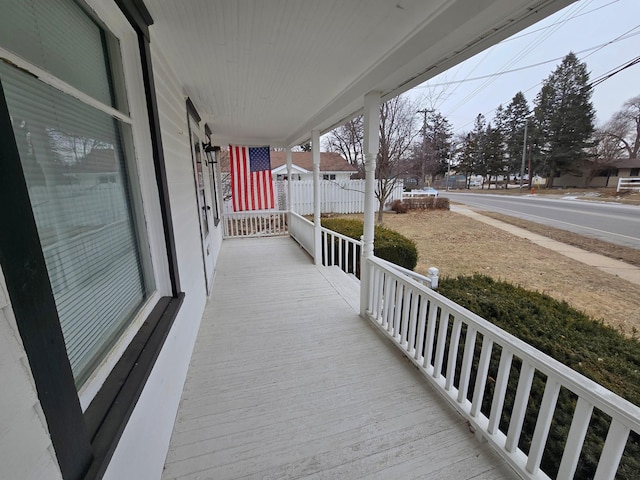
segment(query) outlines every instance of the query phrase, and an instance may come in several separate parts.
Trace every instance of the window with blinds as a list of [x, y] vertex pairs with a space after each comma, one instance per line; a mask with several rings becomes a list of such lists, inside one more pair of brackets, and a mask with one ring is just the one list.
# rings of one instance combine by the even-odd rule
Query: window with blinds
[[[136, 225], [135, 209], [139, 207], [132, 194], [130, 172], [132, 159], [127, 157], [130, 128], [125, 106], [116, 93], [120, 78], [112, 78], [111, 65], [119, 60], [116, 40], [71, 0], [24, 1], [16, 0], [10, 3], [11, 14], [0, 16], [0, 44], [21, 58], [55, 75], [66, 84], [98, 100], [90, 105], [59, 89], [43, 82], [24, 68], [17, 68], [9, 62], [0, 62], [0, 75], [32, 207], [63, 332], [66, 347], [77, 387], [84, 383], [129, 323], [153, 288], [152, 275], [144, 270], [142, 260], [147, 254], [140, 239], [143, 226]], [[116, 107], [122, 114], [115, 118], [111, 107]]]

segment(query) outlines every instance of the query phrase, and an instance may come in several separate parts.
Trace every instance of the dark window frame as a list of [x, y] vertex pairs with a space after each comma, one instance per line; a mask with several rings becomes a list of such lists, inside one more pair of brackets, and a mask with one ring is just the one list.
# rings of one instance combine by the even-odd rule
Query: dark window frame
[[161, 138], [161, 132], [151, 59], [148, 27], [154, 22], [141, 0], [115, 0], [117, 4], [133, 27], [138, 37], [153, 156], [167, 255], [172, 294], [159, 300], [84, 413], [81, 408], [70, 365], [32, 209], [1, 81], [0, 86], [0, 157], [4, 159], [3, 174], [0, 178], [0, 203], [3, 215], [3, 227], [0, 231], [0, 261], [13, 311], [32, 372], [40, 404], [44, 412], [58, 463], [64, 479], [90, 479], [102, 477], [146, 383], [185, 297], [181, 291], [167, 177]]

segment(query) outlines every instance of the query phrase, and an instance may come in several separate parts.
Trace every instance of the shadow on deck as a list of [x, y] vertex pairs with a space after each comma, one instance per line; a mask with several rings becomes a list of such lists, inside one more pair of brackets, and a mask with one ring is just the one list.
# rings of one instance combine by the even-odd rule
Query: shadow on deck
[[358, 316], [352, 305], [359, 303], [342, 288], [340, 294], [325, 267], [315, 267], [309, 257], [292, 239], [282, 238], [227, 240], [223, 242], [212, 297], [206, 309], [194, 351], [165, 466], [164, 479], [299, 478], [422, 478], [489, 479], [512, 478], [516, 475], [486, 444], [478, 442], [463, 418], [428, 384], [419, 372], [373, 326]]

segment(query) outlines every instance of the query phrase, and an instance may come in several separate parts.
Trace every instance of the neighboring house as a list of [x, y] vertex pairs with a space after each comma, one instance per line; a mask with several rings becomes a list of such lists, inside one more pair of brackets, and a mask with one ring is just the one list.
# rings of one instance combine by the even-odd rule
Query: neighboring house
[[[359, 171], [338, 153], [330, 152], [320, 152], [320, 180], [349, 180], [353, 174], [355, 174]], [[312, 152], [292, 152], [292, 180], [313, 180], [313, 173]], [[286, 151], [270, 151], [271, 161], [272, 175], [275, 180], [287, 180], [287, 175]], [[224, 151], [221, 156], [221, 172], [230, 172], [229, 166], [228, 152]]]
[[[359, 171], [338, 153], [332, 152], [320, 152], [320, 166], [319, 171], [321, 180], [349, 180], [353, 174], [355, 174]], [[292, 180], [313, 180], [313, 169], [312, 156], [311, 152], [292, 152]], [[287, 175], [286, 152], [276, 151], [271, 154], [272, 175], [276, 179], [286, 179]]]
[[601, 166], [595, 165], [591, 160], [583, 160], [580, 166], [581, 175], [561, 175], [554, 180], [554, 186], [559, 187], [576, 187], [581, 188], [585, 187], [616, 188], [619, 178], [640, 177], [640, 159], [623, 159], [609, 166]]
[[[213, 146], [232, 144], [290, 148], [313, 139], [318, 146], [320, 134], [364, 112], [369, 124], [368, 159], [376, 158], [379, 103], [425, 81], [561, 9], [571, 0], [485, 0], [470, 9], [467, 0], [436, 2], [338, 2], [260, 1], [174, 2], [166, 0], [3, 0], [0, 12], [0, 210], [0, 378], [0, 479], [160, 479], [184, 384], [205, 306], [218, 300], [211, 294], [226, 223], [220, 219], [221, 190], [219, 154]], [[80, 144], [97, 146], [90, 167], [73, 167]], [[323, 175], [349, 175], [349, 170], [336, 159], [323, 167]], [[240, 329], [229, 337], [228, 349], [245, 340]], [[301, 160], [296, 162], [300, 177], [312, 168]], [[246, 359], [260, 370], [260, 359]]]

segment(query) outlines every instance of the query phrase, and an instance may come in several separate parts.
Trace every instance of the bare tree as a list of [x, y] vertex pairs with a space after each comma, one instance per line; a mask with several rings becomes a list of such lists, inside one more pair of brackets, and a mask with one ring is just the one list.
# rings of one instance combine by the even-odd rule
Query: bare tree
[[357, 168], [362, 174], [363, 154], [363, 141], [364, 133], [362, 116], [359, 116], [344, 124], [338, 127], [326, 135], [324, 139], [326, 150], [339, 153], [353, 166]]
[[637, 159], [640, 148], [640, 94], [625, 102], [622, 109], [614, 114], [612, 118], [607, 122], [601, 130], [602, 134], [608, 136], [612, 140], [617, 143], [620, 149], [626, 153], [629, 159]]
[[[594, 178], [603, 172], [610, 171], [613, 166], [624, 156], [624, 149], [619, 142], [618, 137], [611, 134], [611, 130], [603, 129], [596, 129], [593, 136], [593, 144], [589, 149], [588, 172], [585, 186], [589, 186]], [[612, 127], [609, 124], [608, 128]]]
[[[400, 175], [408, 172], [412, 166], [410, 159], [411, 148], [418, 131], [416, 127], [416, 105], [406, 96], [398, 96], [382, 104], [380, 108], [380, 122], [379, 126], [380, 146], [376, 163], [376, 177], [377, 181], [376, 196], [379, 205], [377, 221], [382, 223], [382, 215], [385, 204], [392, 193], [398, 181]], [[363, 117], [360, 116], [335, 129], [325, 137], [325, 148], [330, 151], [338, 152], [346, 158], [363, 173], [364, 154], [363, 150], [364, 132]]]
[[416, 105], [406, 96], [397, 96], [381, 105], [380, 114], [380, 147], [377, 158], [376, 169], [377, 186], [376, 195], [379, 207], [377, 221], [381, 223], [385, 203], [393, 191], [398, 181], [399, 176], [408, 171], [411, 165], [408, 159], [411, 153], [411, 147], [419, 131], [416, 127]]

